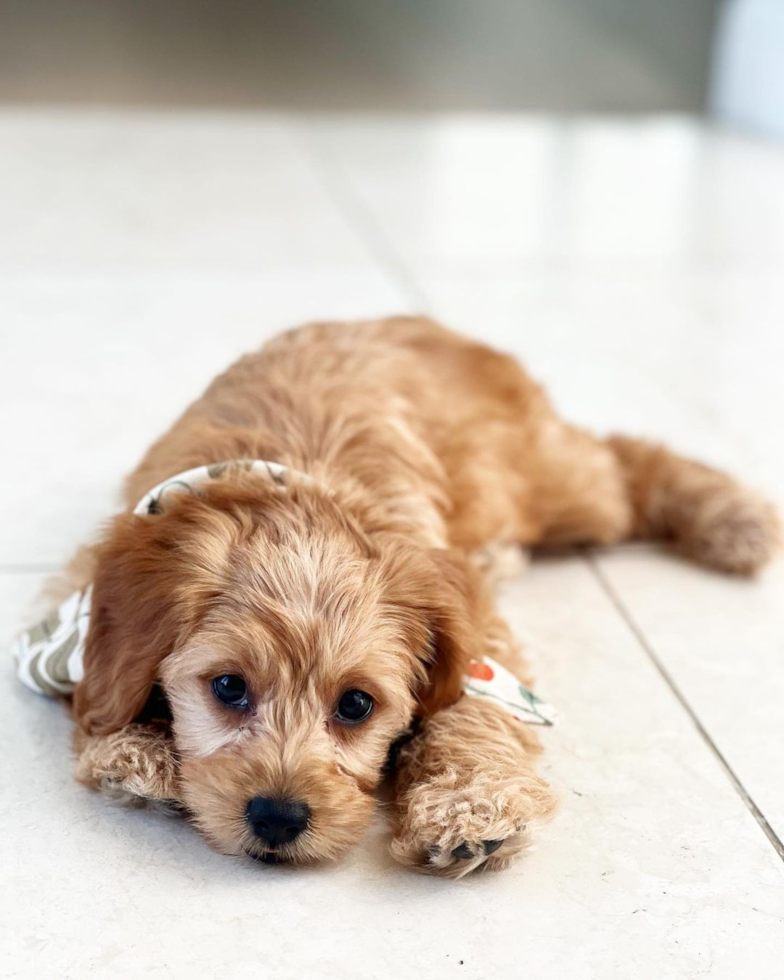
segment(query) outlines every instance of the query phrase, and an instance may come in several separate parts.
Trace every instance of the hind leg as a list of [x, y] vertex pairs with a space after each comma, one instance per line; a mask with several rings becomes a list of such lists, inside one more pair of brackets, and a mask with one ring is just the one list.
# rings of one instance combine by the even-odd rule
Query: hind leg
[[672, 541], [677, 549], [700, 563], [728, 572], [750, 574], [765, 564], [772, 556], [779, 542], [779, 525], [775, 508], [761, 496], [724, 473], [677, 455], [662, 446], [617, 435], [607, 442], [618, 459], [634, 514], [634, 536]]
[[535, 544], [547, 547], [582, 544], [613, 544], [633, 537], [636, 521], [633, 502], [617, 456], [611, 447], [586, 432], [552, 419], [547, 425], [536, 446], [536, 451], [529, 464], [531, 488], [529, 503], [533, 525], [537, 530]]
[[602, 442], [581, 431], [564, 426], [548, 442], [537, 461], [539, 467], [532, 504], [540, 527], [538, 542], [543, 545], [586, 543], [610, 544], [633, 538], [670, 541], [676, 549], [703, 564], [728, 572], [750, 574], [770, 560], [778, 542], [779, 532], [776, 511], [767, 501], [726, 474], [680, 456], [662, 446], [642, 440], [616, 436]]

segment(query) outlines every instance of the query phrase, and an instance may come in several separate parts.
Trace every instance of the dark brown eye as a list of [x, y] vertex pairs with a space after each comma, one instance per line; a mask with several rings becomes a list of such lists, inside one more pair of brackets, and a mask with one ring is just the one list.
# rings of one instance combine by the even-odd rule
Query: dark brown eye
[[373, 698], [365, 692], [356, 689], [352, 689], [343, 693], [339, 701], [335, 715], [338, 720], [346, 724], [357, 724], [367, 719], [373, 710], [374, 704]]
[[218, 700], [231, 707], [244, 708], [248, 706], [249, 701], [246, 683], [243, 678], [237, 675], [223, 675], [215, 678], [212, 682], [213, 693]]

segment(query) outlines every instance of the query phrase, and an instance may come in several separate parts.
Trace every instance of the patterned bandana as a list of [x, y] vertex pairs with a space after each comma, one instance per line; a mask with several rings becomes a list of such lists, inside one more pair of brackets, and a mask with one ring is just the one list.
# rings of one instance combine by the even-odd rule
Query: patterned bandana
[[[11, 646], [19, 680], [34, 692], [53, 697], [70, 695], [83, 676], [83, 656], [90, 619], [92, 587], [88, 586], [85, 590], [74, 593], [52, 612], [38, 625], [20, 635]], [[467, 695], [491, 699], [518, 720], [541, 725], [552, 725], [554, 710], [522, 685], [512, 673], [490, 658], [486, 656], [482, 662], [472, 661], [463, 686]], [[285, 490], [290, 476], [310, 484], [316, 482], [308, 475], [274, 462], [255, 460], [236, 460], [190, 469], [162, 482], [145, 495], [132, 512], [138, 515], [155, 515], [164, 512], [166, 502], [173, 493], [197, 493], [199, 485], [220, 477], [230, 470], [265, 473], [281, 490]]]
[[556, 713], [552, 706], [543, 701], [527, 688], [507, 669], [487, 655], [480, 661], [472, 660], [469, 664], [463, 687], [468, 696], [485, 698], [496, 703], [518, 721], [545, 726], [553, 726]]

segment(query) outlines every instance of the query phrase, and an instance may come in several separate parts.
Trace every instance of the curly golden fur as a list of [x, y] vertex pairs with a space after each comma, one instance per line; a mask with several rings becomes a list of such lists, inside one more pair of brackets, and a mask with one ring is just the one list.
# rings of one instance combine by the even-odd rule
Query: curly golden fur
[[[370, 819], [390, 748], [417, 722], [420, 729], [398, 753], [393, 854], [404, 864], [455, 877], [479, 867], [502, 867], [526, 845], [532, 827], [552, 813], [555, 798], [534, 769], [538, 746], [532, 732], [491, 704], [461, 696], [466, 663], [489, 654], [522, 676], [523, 665], [510, 631], [495, 613], [483, 567], [507, 547], [616, 542], [638, 536], [667, 539], [697, 560], [727, 571], [749, 573], [768, 560], [777, 536], [775, 516], [767, 503], [726, 476], [645, 442], [618, 437], [603, 441], [564, 423], [515, 361], [419, 317], [372, 322], [314, 324], [283, 334], [221, 375], [153, 447], [126, 482], [127, 511], [114, 519], [97, 545], [82, 551], [71, 567], [70, 584], [94, 583], [93, 614], [85, 654], [85, 676], [74, 694], [78, 779], [119, 797], [180, 801], [210, 842], [225, 853], [304, 863], [335, 857], [360, 838]], [[135, 516], [130, 510], [145, 492], [164, 479], [194, 466], [236, 458], [273, 459], [314, 480], [292, 478], [285, 494], [259, 474], [233, 472], [206, 485], [198, 496], [181, 495], [159, 516]], [[247, 817], [248, 800], [258, 797], [305, 801], [311, 816], [305, 832], [272, 850], [260, 841]], [[348, 727], [334, 718], [336, 702], [348, 688], [369, 692], [376, 706], [365, 723]], [[225, 673], [243, 677], [251, 696], [247, 709], [234, 711], [214, 698], [210, 680]], [[155, 683], [164, 688], [173, 715], [170, 728], [138, 721]]]

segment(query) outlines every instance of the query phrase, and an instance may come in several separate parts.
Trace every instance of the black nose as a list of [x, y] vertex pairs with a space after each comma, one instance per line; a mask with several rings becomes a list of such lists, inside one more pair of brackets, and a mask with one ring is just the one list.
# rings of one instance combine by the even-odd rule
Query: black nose
[[281, 800], [262, 797], [255, 797], [249, 801], [247, 808], [247, 818], [257, 836], [273, 848], [291, 842], [303, 831], [307, 828], [310, 816], [310, 809], [305, 802]]

